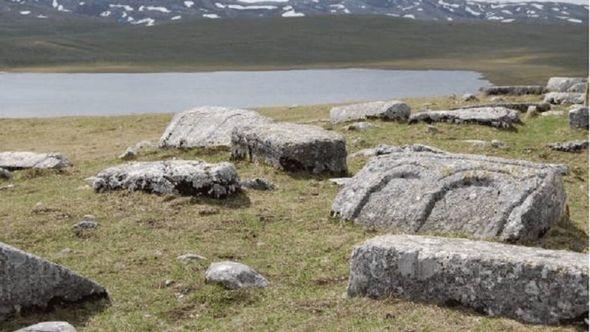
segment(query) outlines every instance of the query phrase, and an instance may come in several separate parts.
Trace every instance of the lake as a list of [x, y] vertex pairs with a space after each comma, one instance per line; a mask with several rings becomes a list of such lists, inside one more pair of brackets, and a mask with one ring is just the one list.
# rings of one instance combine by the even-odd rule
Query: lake
[[328, 69], [324, 70], [311, 70], [212, 72], [193, 73], [89, 74], [0, 73], [0, 117], [46, 117], [80, 115], [116, 115], [142, 113], [175, 113], [192, 107], [208, 105], [250, 108], [268, 106], [288, 106], [378, 100], [407, 97], [435, 96], [475, 92], [479, 87], [491, 85], [479, 73], [470, 71], [444, 71], [434, 70], [422, 71], [357, 69]]

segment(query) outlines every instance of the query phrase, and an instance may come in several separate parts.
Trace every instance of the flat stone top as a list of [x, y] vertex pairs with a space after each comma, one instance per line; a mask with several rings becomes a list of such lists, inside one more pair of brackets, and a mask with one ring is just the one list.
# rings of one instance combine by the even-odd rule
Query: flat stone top
[[317, 126], [289, 123], [271, 123], [261, 125], [236, 128], [234, 134], [251, 135], [263, 140], [275, 143], [296, 144], [304, 144], [319, 141], [326, 141], [345, 140], [344, 136], [334, 132], [329, 131]]
[[176, 114], [166, 129], [160, 140], [160, 147], [202, 147], [229, 146], [231, 143], [231, 131], [237, 126], [252, 125], [262, 123], [270, 123], [272, 120], [261, 115], [255, 111], [240, 109], [211, 106], [203, 106]]
[[[381, 168], [388, 168], [399, 164], [406, 160], [412, 162], [419, 158], [422, 160], [429, 159], [438, 164], [445, 161], [447, 167], [454, 166], [461, 168], [471, 168], [471, 166], [479, 164], [489, 167], [494, 164], [500, 167], [511, 167], [528, 169], [533, 172], [543, 171], [554, 171], [563, 174], [567, 174], [568, 170], [567, 165], [557, 164], [543, 164], [520, 160], [516, 160], [480, 155], [425, 152], [401, 151], [375, 157], [371, 159], [366, 167]], [[510, 175], [517, 177], [523, 177], [527, 175], [518, 172]]]
[[469, 240], [465, 239], [427, 236], [405, 235], [383, 235], [365, 241], [361, 246], [370, 246], [407, 252], [412, 251], [422, 252], [426, 256], [440, 256], [459, 255], [467, 259], [474, 258], [478, 260], [512, 262], [519, 264], [525, 262], [531, 264], [540, 264], [556, 269], [572, 269], [576, 268], [584, 271], [588, 270], [588, 254], [574, 252], [562, 250], [550, 250], [539, 248], [505, 244], [494, 242]]
[[71, 166], [72, 165], [68, 158], [61, 154], [57, 153], [38, 153], [32, 152], [21, 151], [17, 152], [0, 152], [0, 167], [10, 170], [32, 168], [50, 168], [59, 169]]
[[448, 114], [458, 118], [473, 119], [481, 119], [486, 120], [490, 118], [490, 116], [498, 117], [511, 116], [518, 118], [518, 114], [513, 110], [509, 109], [505, 107], [469, 107], [453, 110], [432, 110], [416, 113], [411, 116], [418, 116], [421, 114]]

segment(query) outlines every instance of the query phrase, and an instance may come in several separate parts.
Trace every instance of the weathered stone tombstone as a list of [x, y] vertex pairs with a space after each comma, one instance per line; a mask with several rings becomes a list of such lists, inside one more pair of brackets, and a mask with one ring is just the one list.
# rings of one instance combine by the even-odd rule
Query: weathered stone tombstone
[[481, 313], [492, 316], [506, 316], [530, 323], [557, 324], [563, 322], [582, 322], [588, 315], [588, 254], [533, 248], [490, 242], [450, 238], [403, 235], [385, 235], [368, 240], [354, 249], [351, 258], [348, 296], [364, 296], [377, 299], [393, 296], [414, 300], [457, 305], [472, 308]]
[[56, 302], [75, 303], [91, 300], [109, 298], [106, 290], [94, 281], [80, 276], [66, 268], [2, 243], [0, 243], [0, 320], [4, 319], [10, 315], [22, 310], [48, 308]]
[[533, 240], [543, 236], [564, 214], [566, 198], [561, 175], [565, 170], [558, 165], [535, 164], [530, 162], [472, 155], [419, 152], [395, 152], [372, 158], [354, 177], [345, 184], [334, 200], [331, 214], [336, 217], [354, 222], [370, 229], [395, 230], [410, 233], [437, 232], [459, 234], [475, 238], [493, 238], [508, 241], [518, 241]]
[[325, 172], [336, 174], [343, 174], [347, 172], [346, 155], [347, 157], [345, 139], [342, 135], [314, 126], [289, 123], [272, 123], [258, 126], [246, 126], [235, 128], [232, 134], [232, 141], [231, 154], [233, 159], [247, 159], [254, 162], [262, 162], [287, 171], [303, 171], [316, 174]]
[[490, 126], [500, 128], [513, 128], [515, 124], [521, 123], [518, 112], [502, 107], [486, 107], [484, 108], [468, 108], [453, 110], [426, 111], [415, 113], [410, 116], [409, 123], [414, 124], [420, 122], [432, 123], [439, 122], [446, 122], [456, 124], [477, 124]]
[[216, 198], [222, 198], [236, 193], [239, 189], [239, 177], [233, 164], [227, 162], [215, 164], [210, 164], [202, 161], [168, 160], [169, 161], [146, 162], [133, 162], [108, 168], [88, 179], [95, 191], [101, 192], [124, 189], [132, 191], [143, 191], [156, 194], [162, 194], [196, 196], [206, 196]]
[[353, 120], [374, 119], [393, 121], [406, 121], [410, 115], [411, 109], [408, 105], [400, 101], [393, 100], [395, 101], [380, 101], [348, 105], [335, 107], [330, 110], [330, 119], [332, 123], [339, 123]]
[[72, 164], [66, 156], [58, 153], [39, 153], [21, 151], [17, 152], [0, 152], [0, 167], [10, 171], [15, 170], [28, 169], [32, 168], [39, 169], [63, 169], [72, 166]]
[[261, 115], [254, 111], [230, 108], [205, 106], [196, 108], [176, 114], [166, 129], [160, 140], [159, 145], [162, 148], [190, 148], [207, 147], [230, 146], [232, 130], [238, 126], [253, 125], [272, 122], [272, 120]]

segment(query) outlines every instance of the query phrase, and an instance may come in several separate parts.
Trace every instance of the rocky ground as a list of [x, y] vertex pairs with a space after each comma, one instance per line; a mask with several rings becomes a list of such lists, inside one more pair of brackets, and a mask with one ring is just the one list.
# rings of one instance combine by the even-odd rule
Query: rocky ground
[[[122, 163], [117, 157], [128, 147], [142, 141], [159, 139], [173, 115], [141, 115], [116, 117], [82, 117], [47, 119], [0, 119], [0, 146], [7, 151], [61, 152], [69, 157], [75, 167], [60, 171], [14, 170], [10, 179], [0, 180], [0, 241], [63, 265], [98, 282], [108, 290], [112, 301], [110, 305], [92, 304], [21, 316], [0, 324], [0, 330], [10, 330], [46, 320], [64, 320], [83, 331], [178, 330], [363, 330], [388, 329], [409, 331], [424, 330], [513, 330], [576, 330], [578, 326], [551, 326], [529, 325], [505, 318], [490, 318], [471, 311], [394, 299], [379, 301], [361, 298], [345, 298], [352, 247], [381, 233], [330, 217], [331, 205], [339, 189], [326, 175], [288, 173], [264, 164], [256, 165], [246, 161], [234, 161], [240, 178], [266, 178], [277, 187], [272, 191], [247, 190], [224, 200], [163, 195], [123, 191], [95, 193], [84, 180], [111, 166]], [[520, 113], [523, 123], [507, 129], [467, 124], [427, 123], [409, 124], [371, 120], [360, 130], [348, 130], [349, 124], [331, 124], [329, 120], [330, 105], [320, 106], [262, 109], [261, 114], [282, 121], [318, 125], [344, 135], [347, 141], [349, 174], [356, 174], [364, 164], [367, 158], [350, 156], [355, 152], [382, 144], [399, 146], [420, 143], [452, 152], [478, 154], [546, 163], [562, 163], [570, 166], [570, 174], [564, 177], [569, 218], [556, 225], [543, 239], [524, 243], [530, 246], [588, 252], [588, 152], [572, 153], [551, 150], [549, 143], [587, 139], [588, 131], [569, 128], [565, 106], [554, 106], [551, 115]], [[211, 263], [228, 260], [245, 263], [269, 281], [266, 289], [228, 290], [205, 282], [205, 272]], [[230, 149], [159, 150], [142, 148], [136, 156], [141, 162], [175, 158], [187, 160], [200, 159], [210, 163], [230, 160]], [[412, 109], [444, 109], [491, 102], [489, 97], [478, 96], [479, 101], [445, 97], [407, 100]], [[540, 101], [540, 96], [504, 98], [506, 102]], [[87, 219], [93, 222], [93, 227], [74, 226]]]

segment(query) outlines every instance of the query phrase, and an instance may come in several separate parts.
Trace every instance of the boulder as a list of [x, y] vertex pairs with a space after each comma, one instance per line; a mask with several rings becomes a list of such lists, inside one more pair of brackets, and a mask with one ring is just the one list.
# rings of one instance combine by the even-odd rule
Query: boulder
[[240, 181], [240, 187], [243, 189], [248, 189], [264, 191], [271, 191], [276, 189], [275, 185], [271, 182], [268, 180], [261, 178], [255, 178], [253, 179], [247, 179]]
[[371, 157], [376, 156], [385, 155], [397, 152], [424, 152], [443, 153], [447, 152], [440, 149], [420, 144], [415, 144], [399, 146], [394, 146], [381, 144], [374, 148], [370, 148], [361, 150], [355, 153], [351, 154], [351, 157]]
[[568, 152], [580, 152], [580, 151], [588, 149], [589, 145], [589, 141], [587, 140], [574, 140], [576, 141], [571, 141], [559, 143], [551, 143], [547, 145], [552, 149], [557, 151]]
[[273, 122], [268, 118], [262, 116], [256, 112], [248, 110], [219, 107], [212, 107], [206, 106], [189, 110], [175, 115], [162, 136], [159, 145], [163, 148], [188, 148], [207, 147], [230, 146], [232, 130], [238, 126], [259, 124]]
[[468, 108], [449, 111], [450, 110], [434, 111], [426, 111], [413, 114], [409, 120], [410, 125], [420, 122], [432, 123], [439, 122], [446, 122], [458, 124], [470, 123], [490, 126], [500, 128], [512, 128], [516, 124], [520, 123], [519, 115], [516, 111], [501, 107], [491, 107], [487, 108]]
[[194, 196], [207, 196], [215, 198], [222, 198], [234, 194], [239, 188], [239, 179], [234, 165], [226, 162], [215, 164], [211, 164], [200, 161], [168, 160], [169, 161], [145, 162], [133, 162], [109, 168], [102, 171], [94, 177], [89, 179], [93, 188], [97, 192], [101, 192], [124, 189], [131, 191], [143, 191], [151, 193], [160, 194]]
[[543, 94], [545, 90], [544, 86], [533, 85], [529, 86], [494, 86], [480, 89], [485, 95], [530, 95], [528, 94], [537, 95]]
[[335, 107], [331, 109], [330, 114], [331, 123], [337, 123], [354, 120], [367, 119], [377, 119], [393, 121], [406, 121], [410, 115], [411, 109], [408, 105], [400, 101], [393, 100], [395, 101], [380, 101], [357, 104]]
[[212, 263], [205, 273], [206, 282], [219, 284], [228, 289], [255, 288], [266, 288], [269, 284], [268, 280], [248, 266], [240, 263], [228, 261]]
[[61, 302], [66, 303], [75, 303], [108, 297], [106, 290], [96, 282], [80, 276], [66, 268], [2, 243], [0, 243], [0, 320], [7, 318], [11, 314], [24, 310], [45, 309]]
[[551, 110], [551, 104], [547, 103], [521, 102], [518, 103], [514, 102], [502, 102], [498, 103], [493, 103], [472, 105], [453, 108], [451, 110], [463, 109], [484, 108], [494, 108], [501, 107], [519, 111], [523, 113], [527, 111], [531, 107], [535, 107], [538, 112], [545, 112]]
[[76, 329], [70, 324], [66, 322], [58, 321], [51, 321], [47, 322], [43, 322], [23, 328], [14, 332], [76, 332]]
[[345, 138], [341, 135], [328, 131], [316, 126], [287, 123], [273, 123], [264, 125], [241, 127], [235, 128], [232, 134], [232, 141], [231, 154], [234, 159], [248, 159], [255, 162], [259, 161], [287, 171], [305, 171], [313, 173], [327, 172], [337, 174], [347, 173]]
[[396, 152], [372, 158], [338, 193], [332, 205], [332, 216], [353, 221], [370, 229], [397, 230], [410, 233], [437, 232], [458, 234], [475, 238], [493, 238], [508, 241], [520, 241], [533, 240], [543, 236], [564, 214], [566, 198], [559, 165], [541, 164], [475, 155], [425, 152]]
[[551, 92], [546, 94], [545, 93], [544, 102], [557, 105], [566, 104], [584, 104], [584, 93], [558, 92]]
[[568, 111], [569, 119], [569, 124], [571, 128], [575, 128], [588, 129], [589, 127], [589, 110], [587, 106], [574, 106]]
[[69, 159], [62, 154], [52, 153], [17, 152], [0, 152], [0, 168], [3, 168], [7, 170], [16, 170], [32, 168], [41, 169], [62, 169], [72, 165]]
[[587, 82], [587, 78], [581, 77], [551, 77], [548, 81], [546, 86], [546, 90], [552, 92], [566, 92], [585, 93], [585, 86]]
[[8, 180], [12, 178], [12, 174], [7, 170], [3, 168], [0, 168], [0, 179]]
[[482, 314], [493, 316], [505, 316], [529, 323], [540, 323], [551, 324], [581, 322], [588, 316], [588, 254], [543, 249], [489, 242], [450, 238], [403, 235], [388, 235], [373, 238], [356, 247], [352, 252], [348, 290], [348, 296], [364, 296], [372, 298], [399, 297], [422, 302], [432, 302], [443, 305], [458, 305], [473, 309]]

